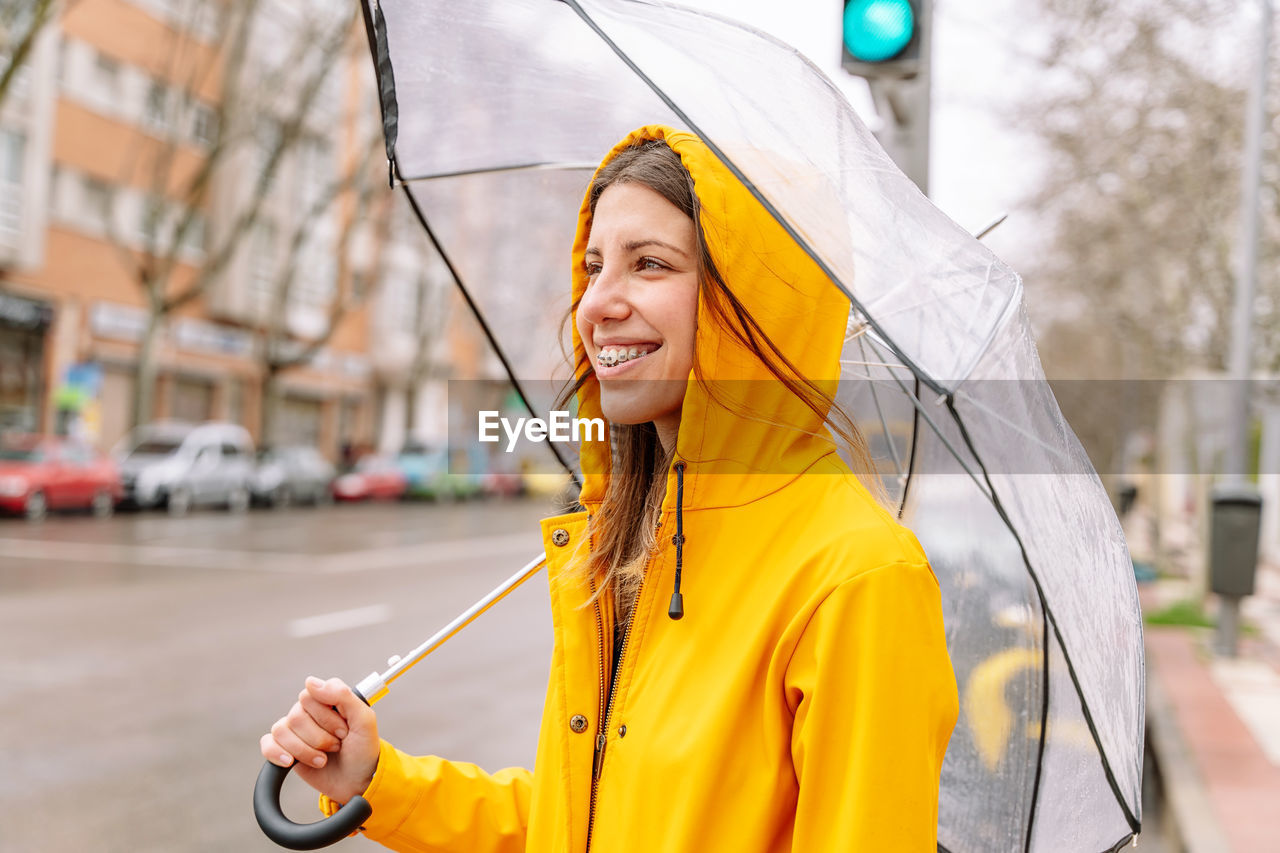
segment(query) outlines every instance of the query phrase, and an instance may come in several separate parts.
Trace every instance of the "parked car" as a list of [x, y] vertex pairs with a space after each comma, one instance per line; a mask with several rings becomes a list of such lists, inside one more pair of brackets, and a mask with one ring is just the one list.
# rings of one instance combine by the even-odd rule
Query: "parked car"
[[510, 498], [523, 495], [525, 486], [518, 462], [507, 454], [499, 454], [487, 465], [487, 469], [482, 475], [482, 490], [485, 495], [500, 498]]
[[317, 505], [331, 500], [335, 469], [314, 446], [297, 445], [259, 450], [252, 486], [252, 494], [255, 501], [276, 507], [302, 502]]
[[449, 476], [449, 460], [447, 451], [443, 448], [411, 443], [406, 445], [394, 458], [395, 465], [405, 477], [407, 484], [407, 497], [451, 500], [454, 495]]
[[408, 487], [408, 480], [391, 457], [380, 455], [367, 455], [358, 460], [352, 471], [342, 475], [333, 481], [333, 494], [336, 499], [346, 501], [358, 501], [370, 499], [380, 499], [395, 500], [404, 496]]
[[484, 481], [484, 456], [478, 449], [474, 454], [460, 448], [452, 450], [415, 443], [407, 444], [396, 456], [395, 463], [408, 479], [408, 497], [448, 501], [471, 498], [482, 494]]
[[123, 494], [120, 472], [112, 461], [84, 443], [22, 433], [2, 433], [0, 437], [0, 510], [22, 514], [32, 520], [40, 520], [52, 509], [90, 509], [98, 517], [110, 516]]
[[165, 506], [171, 515], [183, 515], [194, 506], [222, 505], [233, 511], [242, 511], [249, 506], [255, 466], [252, 440], [245, 428], [231, 423], [209, 422], [197, 425], [173, 421], [161, 421], [139, 427], [120, 446], [119, 460], [126, 501], [141, 508]]

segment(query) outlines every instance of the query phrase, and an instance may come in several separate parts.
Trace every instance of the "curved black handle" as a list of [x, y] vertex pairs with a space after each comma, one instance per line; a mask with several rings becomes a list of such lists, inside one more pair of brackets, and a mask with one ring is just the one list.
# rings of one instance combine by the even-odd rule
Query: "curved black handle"
[[280, 795], [283, 784], [291, 768], [278, 766], [266, 761], [256, 781], [253, 798], [254, 812], [260, 828], [276, 844], [291, 850], [316, 850], [336, 843], [357, 830], [372, 815], [372, 806], [361, 796], [355, 796], [330, 817], [308, 824], [294, 822], [284, 815], [280, 803]]

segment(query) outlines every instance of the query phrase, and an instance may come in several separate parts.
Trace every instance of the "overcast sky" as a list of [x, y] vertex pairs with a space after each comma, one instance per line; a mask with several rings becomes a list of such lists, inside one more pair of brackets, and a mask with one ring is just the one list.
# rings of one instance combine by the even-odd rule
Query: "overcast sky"
[[[1018, 251], [1016, 236], [1030, 225], [1028, 214], [1016, 205], [1035, 185], [1037, 156], [1034, 141], [1014, 132], [1005, 122], [1018, 95], [1013, 81], [1029, 82], [1025, 67], [1018, 58], [1017, 42], [1034, 36], [1026, 20], [1026, 5], [1013, 0], [935, 0], [931, 169], [932, 198], [937, 205], [967, 230], [977, 231], [1006, 211], [1012, 218], [985, 240], [995, 251], [1016, 266]], [[844, 90], [854, 108], [872, 125], [875, 112], [864, 82], [840, 69], [841, 0], [680, 0], [687, 5], [703, 8], [743, 21], [768, 32], [802, 51]]]

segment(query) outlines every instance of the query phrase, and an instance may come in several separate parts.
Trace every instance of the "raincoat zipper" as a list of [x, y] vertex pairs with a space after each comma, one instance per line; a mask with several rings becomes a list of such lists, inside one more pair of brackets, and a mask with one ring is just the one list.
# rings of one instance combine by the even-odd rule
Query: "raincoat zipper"
[[[617, 693], [620, 675], [635, 614], [639, 607], [652, 557], [644, 563], [642, 578], [621, 639], [621, 647], [612, 686], [606, 698], [603, 617], [598, 598], [595, 605], [599, 651], [600, 671], [600, 714], [601, 726], [598, 731], [593, 758], [591, 792], [585, 853], [590, 851], [599, 780], [602, 767], [613, 703]], [[661, 531], [662, 516], [660, 514], [655, 529]], [[594, 580], [591, 588], [594, 595]]]

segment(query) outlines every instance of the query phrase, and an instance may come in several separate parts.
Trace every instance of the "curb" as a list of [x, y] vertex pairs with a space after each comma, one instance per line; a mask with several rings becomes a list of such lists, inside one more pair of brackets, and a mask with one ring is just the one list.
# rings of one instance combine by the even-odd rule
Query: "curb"
[[1167, 808], [1162, 811], [1169, 841], [1173, 849], [1185, 853], [1230, 853], [1231, 847], [1210, 802], [1198, 768], [1180, 729], [1173, 708], [1156, 674], [1150, 654], [1146, 657], [1147, 666], [1146, 704], [1148, 741], [1159, 775]]

